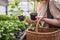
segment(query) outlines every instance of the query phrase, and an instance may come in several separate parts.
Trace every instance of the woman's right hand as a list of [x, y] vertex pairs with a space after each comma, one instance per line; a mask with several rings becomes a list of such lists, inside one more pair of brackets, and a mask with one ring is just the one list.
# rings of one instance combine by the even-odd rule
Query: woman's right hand
[[43, 16], [42, 16], [36, 16], [36, 17], [39, 21], [39, 18], [42, 22], [45, 17]]

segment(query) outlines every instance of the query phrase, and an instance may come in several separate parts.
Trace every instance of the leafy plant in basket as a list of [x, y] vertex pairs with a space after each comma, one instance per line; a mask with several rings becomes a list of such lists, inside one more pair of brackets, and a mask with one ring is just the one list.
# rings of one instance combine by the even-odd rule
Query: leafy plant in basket
[[18, 17], [20, 21], [23, 21], [25, 18], [25, 16], [21, 15], [23, 12], [23, 11], [19, 6], [20, 3], [19, 0], [14, 0], [14, 3], [10, 4], [11, 10], [10, 8], [9, 12], [14, 12], [15, 7], [18, 11], [18, 15], [20, 15]]
[[36, 17], [37, 16], [36, 7], [36, 0], [34, 0], [34, 5], [33, 3], [34, 7], [33, 11], [30, 15], [30, 16], [32, 20], [36, 20], [35, 16]]
[[34, 31], [35, 31], [35, 25], [34, 24], [30, 24], [30, 26], [29, 30]]
[[[35, 31], [36, 29], [36, 24], [35, 23], [31, 23], [30, 26], [29, 30], [31, 31]], [[41, 22], [39, 22], [38, 26], [43, 26]]]

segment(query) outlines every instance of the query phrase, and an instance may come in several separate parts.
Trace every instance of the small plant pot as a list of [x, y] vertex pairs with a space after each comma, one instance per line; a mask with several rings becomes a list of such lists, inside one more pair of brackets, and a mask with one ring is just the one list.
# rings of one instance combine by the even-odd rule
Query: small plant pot
[[26, 16], [21, 15], [19, 16], [18, 17], [20, 21], [24, 21], [25, 17]]
[[30, 16], [31, 20], [36, 20], [37, 13], [31, 13]]

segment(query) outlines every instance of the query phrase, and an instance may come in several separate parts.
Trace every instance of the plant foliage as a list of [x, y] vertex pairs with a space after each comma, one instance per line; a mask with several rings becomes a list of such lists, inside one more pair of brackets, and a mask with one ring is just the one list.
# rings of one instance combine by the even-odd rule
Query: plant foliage
[[15, 2], [10, 4], [11, 10], [10, 8], [9, 12], [14, 12], [14, 9], [17, 8], [19, 16], [20, 15], [24, 12], [23, 11], [19, 6], [20, 3], [19, 0], [15, 0], [13, 1]]
[[[5, 16], [1, 15], [0, 18], [0, 40], [15, 40], [17, 33], [20, 32], [24, 31], [27, 27], [28, 23], [24, 21], [19, 21], [19, 20], [14, 17], [16, 16], [10, 16], [12, 17], [8, 16], [4, 15]], [[6, 18], [5, 19], [5, 17], [6, 17]]]

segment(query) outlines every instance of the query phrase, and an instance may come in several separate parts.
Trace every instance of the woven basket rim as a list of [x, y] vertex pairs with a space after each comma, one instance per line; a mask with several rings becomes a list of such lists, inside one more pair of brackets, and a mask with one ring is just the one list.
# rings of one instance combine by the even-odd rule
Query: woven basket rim
[[44, 33], [32, 31], [29, 31], [29, 29], [25, 32], [29, 33], [38, 34], [49, 34], [47, 35], [57, 33], [60, 31], [60, 29], [53, 32]]

